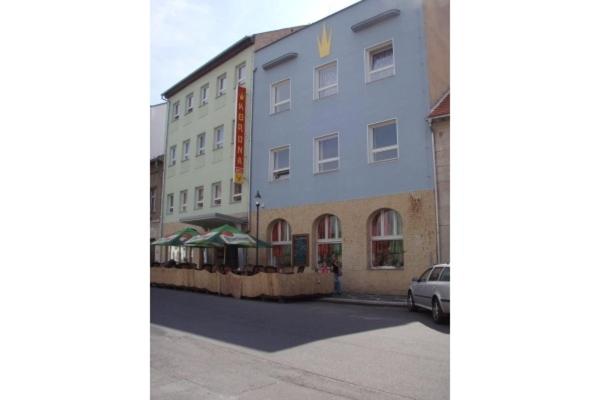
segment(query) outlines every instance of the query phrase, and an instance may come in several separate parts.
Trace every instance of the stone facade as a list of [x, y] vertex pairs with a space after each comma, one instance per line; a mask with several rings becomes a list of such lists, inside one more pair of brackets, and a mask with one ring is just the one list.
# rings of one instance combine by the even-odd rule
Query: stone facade
[[[301, 234], [309, 234], [309, 247], [310, 267], [308, 272], [314, 271], [316, 264], [315, 252], [316, 220], [324, 214], [332, 214], [338, 217], [342, 228], [342, 263], [343, 267], [342, 286], [344, 291], [357, 293], [396, 294], [406, 294], [412, 278], [416, 277], [436, 260], [435, 207], [434, 193], [430, 190], [328, 203], [314, 204], [276, 209], [260, 209], [259, 234], [261, 239], [268, 240], [271, 223], [280, 218], [286, 220], [291, 226], [292, 235]], [[369, 251], [370, 247], [369, 226], [370, 219], [375, 212], [383, 208], [392, 209], [399, 213], [402, 221], [404, 246], [404, 267], [397, 269], [374, 269], [369, 267]], [[259, 249], [259, 264], [268, 264], [268, 249]], [[255, 232], [256, 215], [254, 211], [251, 216], [252, 234]], [[254, 251], [248, 251], [249, 260], [254, 260]]]
[[440, 245], [440, 262], [445, 263], [450, 263], [450, 122], [449, 118], [432, 120], [432, 127], [434, 138], [436, 173], [437, 182], [438, 202], [439, 237]]
[[[150, 213], [150, 221], [151, 227], [150, 236], [151, 240], [155, 240], [161, 237], [160, 227], [161, 215], [162, 197], [163, 175], [163, 155], [150, 160], [150, 194], [151, 198]], [[152, 200], [152, 196], [154, 196], [154, 200]]]

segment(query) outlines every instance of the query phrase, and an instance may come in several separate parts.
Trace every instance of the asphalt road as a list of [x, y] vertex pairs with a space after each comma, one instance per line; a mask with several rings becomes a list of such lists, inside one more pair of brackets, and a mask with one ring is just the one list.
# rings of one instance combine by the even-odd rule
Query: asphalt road
[[434, 325], [427, 313], [410, 313], [404, 308], [351, 305], [309, 301], [281, 303], [264, 301], [242, 300], [199, 293], [151, 288], [151, 395], [153, 399], [276, 399], [288, 400], [355, 399], [406, 399], [441, 400], [449, 398], [449, 325]]

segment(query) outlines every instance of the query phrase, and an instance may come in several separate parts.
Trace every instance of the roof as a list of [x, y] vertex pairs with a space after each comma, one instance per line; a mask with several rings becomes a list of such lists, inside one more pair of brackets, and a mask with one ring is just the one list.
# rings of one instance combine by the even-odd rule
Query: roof
[[187, 76], [165, 91], [162, 96], [166, 98], [169, 98], [210, 71], [226, 61], [230, 59], [252, 45], [254, 42], [254, 35], [252, 36], [246, 36], [241, 39], [210, 60]]
[[448, 91], [432, 109], [428, 117], [428, 118], [432, 119], [436, 118], [445, 117], [450, 115], [450, 92]]
[[277, 30], [264, 32], [244, 37], [207, 62], [187, 76], [165, 91], [162, 96], [168, 99], [187, 86], [217, 67], [235, 56], [247, 48], [255, 44], [255, 50], [266, 46], [273, 42], [278, 40], [302, 28], [304, 26], [297, 26], [295, 27], [285, 28]]

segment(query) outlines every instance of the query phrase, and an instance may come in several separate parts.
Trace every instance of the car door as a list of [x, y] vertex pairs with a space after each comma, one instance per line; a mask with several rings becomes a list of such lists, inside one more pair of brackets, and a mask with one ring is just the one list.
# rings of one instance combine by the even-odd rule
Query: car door
[[439, 278], [444, 268], [443, 266], [434, 266], [432, 270], [427, 279], [427, 282], [423, 282], [421, 300], [424, 304], [423, 305], [424, 307], [431, 308], [432, 304], [432, 298], [437, 287], [439, 282]]
[[427, 278], [431, 272], [432, 268], [428, 268], [418, 279], [417, 281], [413, 282], [413, 298], [416, 305], [420, 306], [425, 303], [423, 300], [424, 286], [427, 282]]

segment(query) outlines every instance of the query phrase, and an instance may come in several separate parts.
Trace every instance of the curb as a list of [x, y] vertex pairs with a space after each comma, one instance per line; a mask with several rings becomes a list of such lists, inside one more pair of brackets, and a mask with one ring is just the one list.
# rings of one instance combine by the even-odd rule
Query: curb
[[353, 299], [339, 298], [329, 297], [325, 297], [320, 299], [317, 301], [321, 301], [335, 303], [355, 304], [364, 305], [387, 306], [402, 307], [407, 307], [407, 301], [389, 301], [367, 300]]

